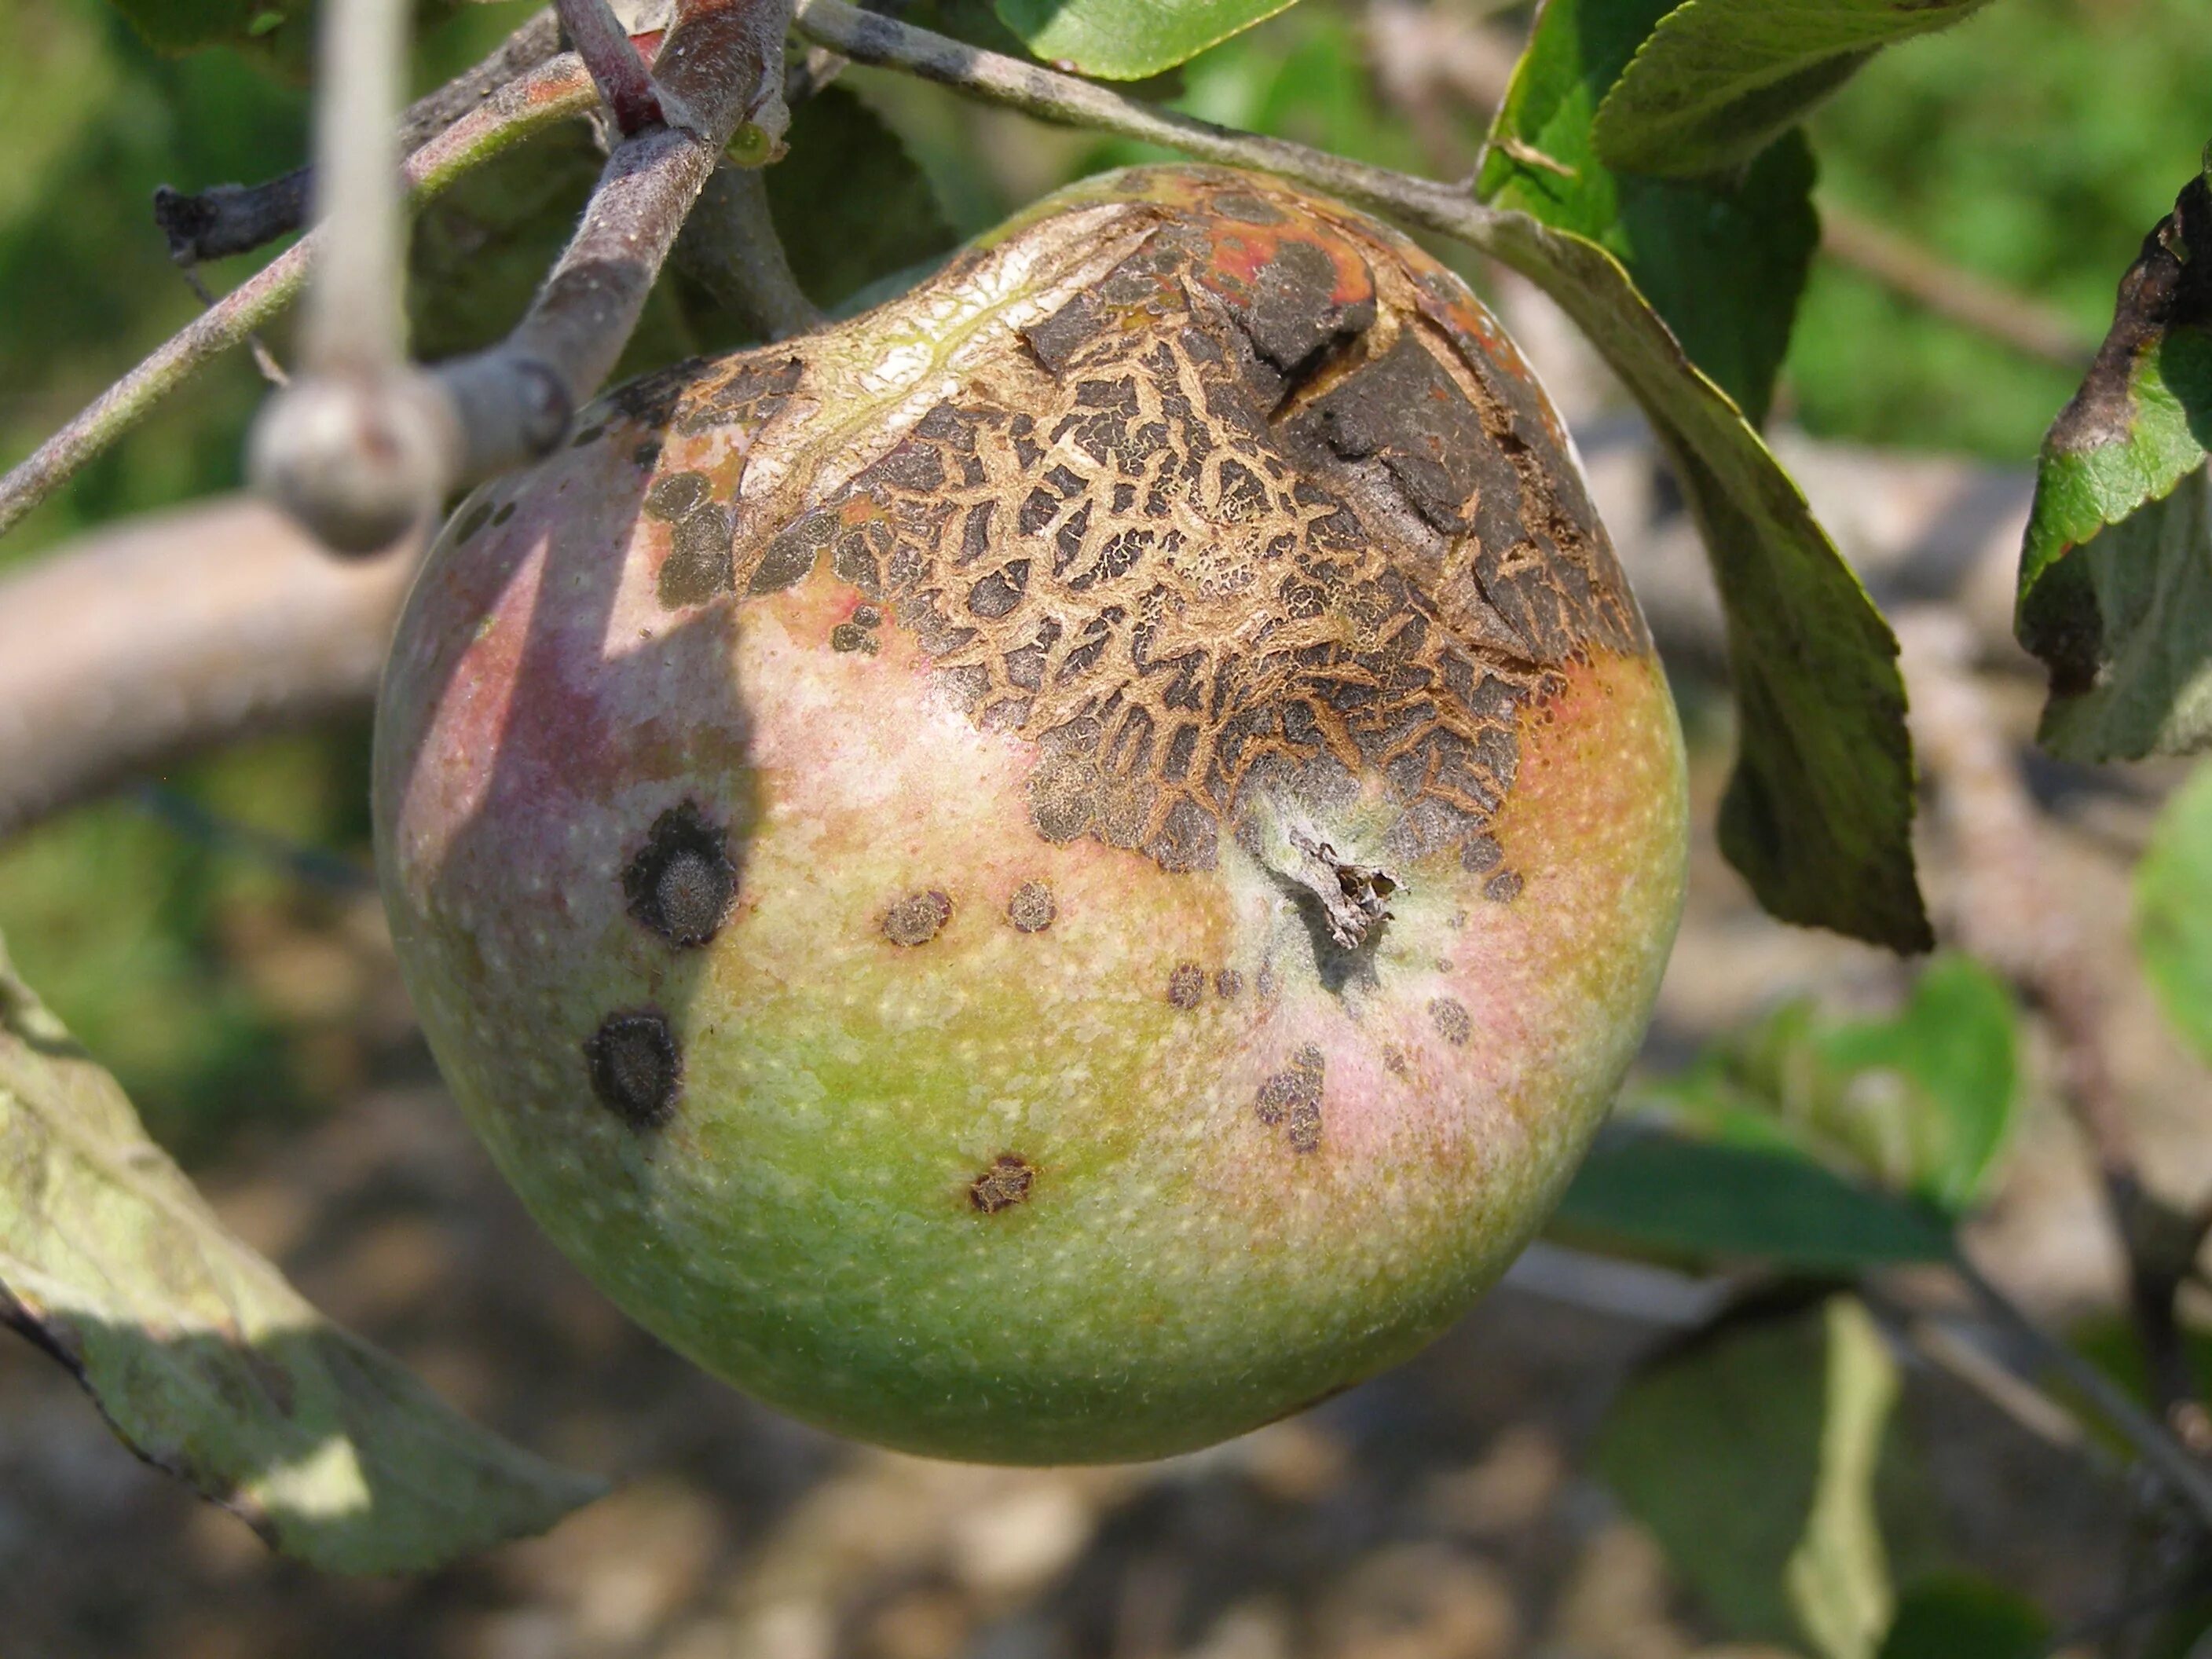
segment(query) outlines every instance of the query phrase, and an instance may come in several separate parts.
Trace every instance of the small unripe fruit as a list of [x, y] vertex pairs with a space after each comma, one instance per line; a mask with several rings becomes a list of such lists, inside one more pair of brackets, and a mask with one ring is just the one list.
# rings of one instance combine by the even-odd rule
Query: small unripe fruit
[[657, 374], [587, 410], [571, 447], [459, 513], [422, 575], [398, 635], [379, 720], [375, 787], [380, 871], [403, 969], [460, 1104], [541, 1223], [628, 1311], [701, 1364], [802, 1418], [900, 1448], [988, 1461], [1101, 1462], [1197, 1447], [1300, 1407], [1413, 1352], [1503, 1271], [1559, 1196], [1640, 1039], [1676, 922], [1686, 853], [1680, 743], [1665, 683], [1555, 416], [1510, 343], [1458, 281], [1403, 239], [1346, 209], [1262, 178], [1183, 167], [1118, 173], [1049, 200], [900, 301], [811, 337]]

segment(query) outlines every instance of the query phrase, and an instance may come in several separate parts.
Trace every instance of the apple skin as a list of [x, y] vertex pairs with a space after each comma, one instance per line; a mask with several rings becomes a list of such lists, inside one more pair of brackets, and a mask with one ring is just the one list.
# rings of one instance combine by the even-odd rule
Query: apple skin
[[1301, 1408], [1415, 1352], [1496, 1279], [1556, 1203], [1639, 1043], [1677, 924], [1686, 858], [1683, 757], [1670, 694], [1556, 417], [1512, 346], [1455, 276], [1371, 219], [1276, 181], [1207, 167], [1113, 173], [1047, 200], [902, 299], [812, 337], [650, 376], [586, 410], [568, 448], [464, 503], [431, 555], [400, 623], [380, 702], [374, 766], [379, 866], [400, 962], [445, 1078], [500, 1166], [545, 1230], [627, 1312], [707, 1369], [816, 1425], [911, 1451], [1000, 1462], [1104, 1462], [1195, 1449]]

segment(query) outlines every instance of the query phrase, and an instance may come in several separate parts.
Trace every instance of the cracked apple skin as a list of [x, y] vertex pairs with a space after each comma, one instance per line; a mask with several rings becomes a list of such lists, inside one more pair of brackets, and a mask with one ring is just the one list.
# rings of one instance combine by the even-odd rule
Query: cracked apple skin
[[1553, 1206], [1638, 1046], [1677, 921], [1686, 856], [1681, 751], [1670, 696], [1557, 418], [1510, 342], [1455, 276], [1374, 221], [1276, 181], [1194, 167], [1110, 174], [1044, 202], [902, 299], [813, 337], [656, 374], [595, 404], [562, 452], [465, 503], [431, 554], [399, 627], [378, 718], [374, 790], [380, 871], [402, 967], [442, 1070], [469, 1119], [545, 1231], [629, 1314], [699, 1364], [787, 1412], [848, 1435], [945, 1457], [1030, 1463], [1131, 1460], [1201, 1446], [1301, 1408], [1413, 1353], [1495, 1279]]

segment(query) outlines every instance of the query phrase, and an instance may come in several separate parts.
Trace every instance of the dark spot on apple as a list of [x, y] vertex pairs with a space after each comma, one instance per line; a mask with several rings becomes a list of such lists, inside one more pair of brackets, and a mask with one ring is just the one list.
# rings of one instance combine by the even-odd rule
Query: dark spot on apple
[[893, 904], [884, 915], [881, 925], [883, 933], [893, 943], [906, 948], [918, 946], [933, 939], [949, 921], [953, 908], [948, 895], [934, 890], [912, 895]]
[[1309, 1044], [1296, 1053], [1289, 1067], [1268, 1076], [1255, 1095], [1255, 1110], [1262, 1123], [1271, 1127], [1283, 1124], [1294, 1151], [1309, 1153], [1317, 1148], [1321, 1136], [1321, 1107], [1326, 1062], [1318, 1047]]
[[1241, 994], [1243, 988], [1243, 978], [1241, 973], [1233, 969], [1224, 967], [1215, 975], [1215, 987], [1218, 995], [1225, 1000], [1232, 1000]]
[[1524, 886], [1523, 878], [1516, 872], [1506, 870], [1491, 878], [1485, 886], [1485, 896], [1493, 902], [1507, 904], [1519, 896]]
[[641, 1133], [662, 1127], [672, 1117], [683, 1085], [682, 1054], [665, 1018], [658, 1011], [648, 1009], [610, 1014], [582, 1046], [593, 1091], [601, 1103], [633, 1129]]
[[457, 527], [455, 538], [456, 544], [465, 543], [482, 530], [491, 516], [491, 510], [488, 503], [479, 503], [463, 518]]
[[659, 815], [649, 831], [645, 847], [629, 861], [622, 878], [630, 915], [679, 949], [708, 944], [727, 920], [737, 896], [738, 870], [730, 853], [726, 831], [707, 818], [694, 802], [688, 801]]
[[1025, 1200], [1030, 1194], [1036, 1174], [1034, 1166], [1019, 1156], [1009, 1153], [1000, 1155], [969, 1185], [969, 1199], [973, 1209], [989, 1215]]
[[657, 597], [664, 606], [673, 609], [704, 604], [735, 589], [735, 568], [732, 542], [734, 516], [729, 507], [710, 502], [693, 506], [673, 526], [670, 553], [660, 567], [656, 581]]
[[1385, 1045], [1382, 1051], [1383, 1068], [1392, 1075], [1404, 1076], [1407, 1068], [1406, 1057], [1402, 1050], [1394, 1045]]
[[1187, 962], [1176, 965], [1169, 976], [1166, 995], [1170, 1004], [1179, 1010], [1188, 1011], [1197, 1006], [1203, 996], [1206, 978], [1205, 972], [1198, 963]]
[[1017, 930], [1024, 933], [1035, 933], [1047, 929], [1057, 917], [1057, 903], [1051, 889], [1042, 882], [1030, 881], [1018, 888], [1009, 901], [1006, 913], [1009, 921]]
[[1464, 1047], [1472, 1035], [1472, 1020], [1467, 1007], [1458, 1000], [1449, 997], [1440, 997], [1430, 1001], [1428, 1011], [1437, 1030], [1449, 1043], [1455, 1047]]
[[1471, 836], [1462, 842], [1460, 854], [1462, 867], [1468, 872], [1480, 874], [1495, 869], [1502, 860], [1503, 852], [1499, 843], [1492, 836], [1481, 835]]
[[673, 523], [684, 519], [709, 500], [710, 483], [704, 472], [685, 471], [665, 475], [655, 482], [644, 498], [643, 509], [648, 516]]
[[841, 653], [858, 652], [868, 654], [875, 654], [878, 648], [878, 639], [870, 629], [848, 621], [835, 625], [830, 632], [830, 642], [833, 650]]

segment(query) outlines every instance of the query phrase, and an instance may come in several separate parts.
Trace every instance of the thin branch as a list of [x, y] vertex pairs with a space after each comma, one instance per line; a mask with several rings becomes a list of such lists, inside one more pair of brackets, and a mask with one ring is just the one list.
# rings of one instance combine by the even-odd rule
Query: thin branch
[[2142, 1178], [2138, 1148], [2112, 1065], [2102, 981], [2074, 907], [2048, 878], [2047, 837], [1993, 708], [1970, 671], [1973, 643], [1962, 620], [1946, 611], [1917, 606], [1893, 617], [1911, 702], [1910, 720], [1916, 752], [1939, 788], [1936, 810], [1956, 837], [1962, 872], [1955, 902], [1958, 933], [1965, 945], [2024, 986], [2043, 1007], [2060, 1047], [2062, 1095], [2098, 1165], [2112, 1222], [2127, 1264], [2129, 1303], [2161, 1418], [2178, 1425], [2194, 1401], [2194, 1389], [2176, 1314], [2176, 1296], [2200, 1239], [2191, 1221], [2150, 1194]]
[[[318, 238], [311, 234], [279, 256], [163, 344], [0, 480], [0, 535], [138, 422], [164, 398], [214, 358], [245, 343], [252, 332], [277, 315], [299, 293]], [[589, 76], [574, 54], [562, 54], [521, 76], [416, 150], [406, 164], [405, 175], [417, 203], [434, 197], [463, 174], [548, 127], [589, 112], [599, 101]]]
[[762, 171], [725, 161], [715, 167], [689, 216], [674, 252], [680, 268], [754, 327], [767, 340], [780, 340], [813, 331], [823, 325], [825, 316], [804, 294], [793, 276], [773, 224]]
[[[172, 258], [183, 266], [252, 251], [306, 224], [312, 191], [312, 168], [306, 167], [252, 185], [226, 184], [190, 196], [161, 185], [155, 193], [154, 216], [167, 237]], [[511, 82], [546, 62], [560, 50], [558, 24], [551, 10], [538, 12], [480, 63], [410, 106], [398, 122], [398, 148], [410, 153], [473, 111]]]
[[336, 562], [279, 513], [248, 497], [234, 496], [162, 514], [83, 538], [0, 580], [0, 835], [94, 794], [181, 755], [272, 726], [300, 724], [341, 708], [365, 708], [373, 695], [391, 629], [416, 562], [412, 550], [371, 562]]
[[2048, 1334], [1961, 1254], [1953, 1258], [1954, 1269], [2004, 1333], [2041, 1368], [2058, 1376], [2125, 1442], [2169, 1490], [2183, 1500], [2202, 1528], [2212, 1528], [2212, 1473], [2097, 1367]]
[[619, 134], [629, 137], [664, 118], [652, 77], [627, 32], [605, 0], [556, 0], [561, 26], [591, 72]]
[[315, 190], [325, 250], [310, 283], [301, 332], [305, 368], [299, 380], [264, 401], [248, 441], [248, 471], [259, 489], [301, 514], [334, 550], [364, 554], [389, 546], [438, 504], [445, 459], [456, 435], [441, 427], [427, 384], [406, 361], [401, 193], [392, 145], [410, 21], [407, 0], [327, 0], [321, 11], [315, 121]]
[[1826, 198], [1820, 203], [1823, 252], [1935, 314], [2078, 375], [2094, 358], [2099, 343], [2055, 307], [1953, 264], [1924, 247]]
[[1179, 150], [1202, 160], [1261, 170], [1300, 181], [1410, 222], [1464, 239], [1487, 252], [1495, 252], [1506, 240], [1498, 232], [1504, 217], [1482, 207], [1461, 188], [1352, 161], [1294, 142], [1242, 132], [1145, 103], [1096, 83], [979, 48], [832, 0], [798, 0], [793, 24], [801, 37], [863, 64], [900, 70], [1054, 123], [1096, 130]]
[[575, 236], [514, 333], [490, 351], [440, 368], [435, 377], [465, 442], [456, 458], [457, 482], [468, 482], [534, 459], [558, 441], [573, 410], [594, 392], [611, 370], [696, 197], [742, 123], [758, 128], [772, 149], [786, 129], [783, 42], [788, 12], [780, 0], [681, 0], [655, 63], [653, 82], [669, 125], [647, 130], [615, 145]]
[[387, 381], [370, 398], [324, 387], [313, 397], [289, 392], [258, 422], [253, 459], [256, 483], [339, 551], [374, 545], [371, 538], [431, 510], [446, 491], [538, 458], [561, 440], [574, 410], [597, 390], [614, 367], [695, 199], [743, 122], [758, 130], [761, 149], [773, 152], [789, 121], [782, 97], [788, 0], [680, 0], [654, 64], [654, 92], [667, 124], [649, 125], [615, 143], [575, 234], [515, 330], [491, 349]]

